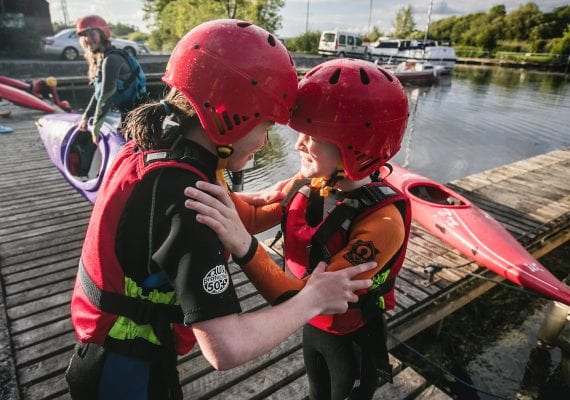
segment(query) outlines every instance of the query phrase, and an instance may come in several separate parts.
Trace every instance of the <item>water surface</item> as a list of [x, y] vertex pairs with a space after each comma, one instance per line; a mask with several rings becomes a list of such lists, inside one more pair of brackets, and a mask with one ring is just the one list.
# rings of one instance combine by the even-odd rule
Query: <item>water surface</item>
[[[406, 87], [410, 105], [410, 116], [407, 130], [400, 152], [392, 159], [398, 163], [443, 183], [570, 145], [570, 83], [564, 76], [521, 70], [457, 66], [453, 76], [444, 78], [436, 85], [428, 87]], [[296, 133], [286, 126], [276, 126], [271, 136], [271, 146], [258, 157], [258, 169], [246, 177], [246, 188], [256, 189], [265, 185], [268, 176], [271, 180], [288, 177], [298, 168], [299, 158], [293, 148]]]

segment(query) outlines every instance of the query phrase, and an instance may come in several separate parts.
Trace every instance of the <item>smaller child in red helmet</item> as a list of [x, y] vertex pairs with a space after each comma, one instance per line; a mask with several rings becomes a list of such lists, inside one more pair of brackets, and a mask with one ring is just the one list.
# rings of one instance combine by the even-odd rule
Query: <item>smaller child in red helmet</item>
[[[353, 276], [375, 267], [375, 262], [365, 263], [351, 270], [323, 273], [324, 266], [320, 266], [295, 298], [276, 307], [243, 314], [227, 263], [228, 254], [213, 230], [196, 221], [196, 213], [184, 207], [184, 188], [200, 181], [215, 182], [222, 169], [241, 170], [254, 152], [266, 144], [268, 128], [275, 122], [286, 123], [294, 103], [297, 89], [296, 71], [286, 48], [268, 32], [252, 24], [235, 20], [215, 20], [198, 25], [183, 37], [172, 52], [163, 80], [170, 89], [164, 100], [142, 104], [129, 114], [124, 130], [131, 139], [119, 152], [99, 191], [87, 229], [71, 304], [71, 318], [79, 342], [66, 375], [72, 399], [182, 399], [182, 392], [176, 367], [177, 355], [186, 354], [197, 341], [204, 356], [216, 369], [229, 369], [267, 352], [316, 315], [346, 311], [349, 301], [357, 300], [354, 292], [370, 285], [370, 279], [352, 280]], [[234, 253], [234, 258], [247, 262], [259, 245], [249, 235], [244, 252]], [[267, 222], [257, 220], [252, 232], [267, 229]], [[330, 290], [340, 285], [346, 288], [343, 292]]]
[[[366, 261], [377, 261], [377, 267], [362, 276], [373, 279], [373, 285], [359, 293], [359, 302], [344, 314], [316, 316], [303, 328], [303, 349], [311, 399], [371, 399], [380, 379], [391, 380], [391, 372], [386, 345], [386, 331], [383, 313], [395, 306], [394, 283], [404, 259], [410, 227], [410, 205], [406, 196], [380, 178], [379, 170], [399, 149], [407, 125], [408, 105], [406, 94], [400, 82], [390, 73], [366, 61], [343, 59], [326, 62], [314, 68], [300, 81], [296, 106], [289, 124], [300, 133], [295, 146], [301, 156], [301, 167], [299, 175], [282, 189], [287, 194], [283, 203], [281, 230], [284, 234], [284, 259], [288, 271], [300, 281], [310, 276], [319, 262], [328, 262], [328, 271], [345, 270]], [[242, 252], [248, 234], [234, 211], [235, 206], [220, 187], [203, 182], [198, 185], [202, 192], [190, 187], [185, 192], [191, 199], [186, 202], [186, 206], [198, 212], [197, 220], [211, 227], [230, 251]], [[242, 269], [270, 303], [277, 303], [295, 292], [288, 276], [260, 249]]]
[[50, 99], [59, 107], [63, 110], [67, 112], [71, 112], [71, 107], [68, 101], [64, 100], [60, 100], [57, 90], [57, 79], [51, 76], [46, 78], [38, 78], [34, 79], [30, 82], [29, 91], [35, 96], [41, 99]]
[[127, 113], [146, 100], [146, 80], [140, 66], [133, 56], [125, 51], [114, 47], [111, 42], [111, 34], [108, 24], [102, 17], [95, 15], [89, 15], [78, 20], [76, 26], [76, 33], [80, 38], [80, 42], [89, 65], [88, 74], [90, 82], [94, 87], [94, 93], [85, 110], [79, 127], [80, 131], [87, 132], [89, 119], [93, 117], [92, 139], [95, 144], [98, 140], [98, 134], [108, 112], [113, 109], [117, 109], [121, 114], [123, 120]]

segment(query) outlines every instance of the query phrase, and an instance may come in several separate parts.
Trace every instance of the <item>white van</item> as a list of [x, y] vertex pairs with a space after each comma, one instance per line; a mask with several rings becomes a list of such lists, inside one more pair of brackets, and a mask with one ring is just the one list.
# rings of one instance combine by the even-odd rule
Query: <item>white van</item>
[[360, 36], [353, 33], [336, 31], [324, 31], [321, 35], [318, 49], [318, 53], [324, 56], [335, 56], [340, 58], [345, 57], [362, 58], [366, 58], [367, 47], [363, 44], [363, 40]]

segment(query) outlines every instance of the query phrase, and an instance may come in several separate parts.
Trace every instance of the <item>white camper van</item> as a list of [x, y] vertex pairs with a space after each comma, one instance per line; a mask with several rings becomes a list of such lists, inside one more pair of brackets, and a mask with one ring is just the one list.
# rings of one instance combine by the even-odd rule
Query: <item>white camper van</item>
[[358, 35], [353, 33], [337, 31], [324, 31], [321, 35], [318, 49], [318, 53], [324, 56], [348, 57], [357, 58], [366, 58], [367, 47], [363, 43], [362, 38]]

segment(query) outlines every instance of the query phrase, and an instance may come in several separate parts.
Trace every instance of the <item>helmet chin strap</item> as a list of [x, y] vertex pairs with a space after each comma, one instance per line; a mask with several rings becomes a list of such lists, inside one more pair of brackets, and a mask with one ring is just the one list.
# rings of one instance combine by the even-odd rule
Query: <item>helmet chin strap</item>
[[218, 157], [218, 162], [216, 170], [216, 179], [222, 184], [225, 189], [229, 192], [230, 190], [225, 178], [224, 171], [226, 168], [229, 158], [233, 152], [233, 148], [229, 145], [222, 146], [217, 146], [216, 150]]
[[320, 189], [320, 196], [327, 197], [332, 189], [338, 182], [347, 177], [341, 160], [337, 165], [336, 169], [333, 173], [329, 178], [313, 178], [311, 181], [311, 186]]

